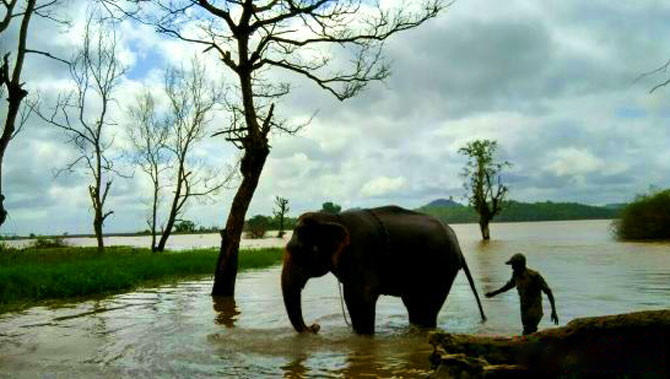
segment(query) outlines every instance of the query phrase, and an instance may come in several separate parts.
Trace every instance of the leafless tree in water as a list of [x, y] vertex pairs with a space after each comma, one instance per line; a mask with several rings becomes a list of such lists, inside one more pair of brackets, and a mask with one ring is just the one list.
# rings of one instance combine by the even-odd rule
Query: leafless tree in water
[[289, 203], [288, 199], [279, 196], [275, 196], [275, 208], [273, 211], [274, 216], [279, 220], [279, 229], [277, 237], [281, 238], [285, 235], [284, 227], [284, 223], [285, 217], [289, 210], [288, 203]]

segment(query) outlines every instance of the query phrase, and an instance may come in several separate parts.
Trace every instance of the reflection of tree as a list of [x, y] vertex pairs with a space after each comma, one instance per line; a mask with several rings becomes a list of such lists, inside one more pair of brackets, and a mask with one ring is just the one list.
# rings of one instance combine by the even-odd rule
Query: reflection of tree
[[492, 291], [498, 288], [500, 282], [506, 282], [511, 274], [510, 268], [502, 263], [519, 248], [507, 241], [501, 241], [481, 240], [472, 244], [472, 248], [468, 250], [473, 252], [466, 257], [468, 262], [474, 262], [474, 266], [471, 266], [471, 271], [478, 274], [474, 277], [475, 283], [479, 283], [480, 288], [487, 292]]
[[300, 354], [300, 355], [287, 364], [281, 367], [284, 372], [283, 377], [289, 379], [301, 378], [305, 378], [310, 370], [304, 365], [304, 363], [308, 357], [304, 354]]
[[215, 320], [216, 324], [223, 325], [227, 328], [233, 328], [238, 314], [239, 316], [240, 312], [236, 305], [234, 298], [230, 297], [217, 296], [213, 296], [213, 308], [217, 313]]

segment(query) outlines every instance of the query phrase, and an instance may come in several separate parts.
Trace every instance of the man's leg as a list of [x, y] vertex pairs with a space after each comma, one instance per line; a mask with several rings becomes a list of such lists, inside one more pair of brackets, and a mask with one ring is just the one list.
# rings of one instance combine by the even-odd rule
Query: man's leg
[[537, 331], [537, 323], [533, 324], [527, 324], [523, 325], [523, 335], [528, 335], [533, 333]]
[[527, 315], [522, 315], [523, 335], [531, 334], [537, 331], [537, 327], [543, 315], [529, 314], [525, 314]]

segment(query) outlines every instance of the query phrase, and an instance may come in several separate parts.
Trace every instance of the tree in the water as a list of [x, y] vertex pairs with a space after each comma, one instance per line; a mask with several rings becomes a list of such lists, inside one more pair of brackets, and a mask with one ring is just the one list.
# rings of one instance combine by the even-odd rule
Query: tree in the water
[[466, 156], [468, 160], [461, 174], [465, 180], [464, 184], [470, 204], [479, 215], [479, 224], [483, 240], [490, 240], [489, 222], [503, 210], [503, 204], [509, 188], [502, 184], [500, 173], [506, 167], [512, 166], [508, 161], [498, 162], [493, 159], [497, 149], [497, 141], [485, 140], [476, 140], [459, 149], [459, 153]]
[[332, 214], [337, 214], [341, 212], [341, 206], [332, 202], [326, 202], [322, 204], [322, 207], [321, 212]]
[[279, 222], [279, 229], [277, 237], [281, 238], [285, 235], [284, 226], [285, 217], [289, 210], [288, 203], [288, 199], [280, 197], [281, 196], [276, 196], [275, 201], [275, 208], [272, 213]]
[[202, 46], [205, 52], [215, 52], [223, 64], [237, 79], [236, 97], [229, 97], [230, 123], [215, 135], [222, 135], [242, 151], [240, 169], [242, 180], [230, 207], [225, 227], [222, 231], [220, 252], [216, 267], [212, 295], [233, 296], [235, 287], [239, 246], [246, 213], [257, 186], [270, 149], [268, 137], [273, 130], [294, 134], [300, 127], [287, 125], [275, 112], [275, 102], [289, 92], [290, 84], [282, 79], [286, 73], [309, 80], [338, 99], [345, 100], [358, 94], [371, 81], [383, 80], [390, 74], [389, 65], [382, 55], [384, 42], [392, 35], [418, 26], [437, 15], [446, 6], [443, 0], [417, 0], [410, 2], [392, 3], [370, 2], [362, 0], [254, 0], [225, 1], [205, 0], [150, 0], [144, 1], [102, 0], [110, 10], [120, 10], [123, 15], [153, 26], [160, 32], [171, 37]]

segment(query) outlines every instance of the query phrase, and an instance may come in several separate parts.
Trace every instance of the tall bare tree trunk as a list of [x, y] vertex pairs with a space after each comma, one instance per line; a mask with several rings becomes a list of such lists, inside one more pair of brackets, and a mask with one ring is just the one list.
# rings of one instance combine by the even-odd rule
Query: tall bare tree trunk
[[94, 228], [94, 232], [97, 240], [97, 247], [100, 252], [104, 249], [103, 230], [103, 224], [104, 220], [103, 211], [103, 205], [100, 197], [101, 183], [101, 171], [102, 165], [99, 145], [96, 144], [95, 148], [96, 154], [96, 162], [95, 187], [89, 189], [94, 207], [94, 212], [95, 212], [93, 224]]
[[10, 86], [9, 90], [8, 99], [9, 104], [8, 109], [7, 118], [5, 122], [5, 127], [0, 138], [0, 226], [5, 222], [7, 214], [4, 204], [5, 197], [2, 191], [2, 166], [4, 162], [4, 156], [9, 143], [15, 130], [15, 124], [17, 115], [18, 115], [20, 104], [23, 99], [27, 95], [27, 91], [23, 90], [20, 85], [16, 86]]
[[4, 154], [9, 140], [8, 138], [6, 143], [4, 134], [8, 131], [6, 126], [5, 132], [0, 140], [0, 227], [4, 224], [8, 213], [4, 207], [4, 203], [5, 197], [2, 191], [2, 170], [4, 158]]
[[94, 232], [96, 237], [97, 243], [97, 247], [99, 251], [102, 251], [104, 248], [103, 232], [102, 228], [101, 215], [99, 211], [96, 211], [95, 217], [94, 220]]
[[179, 161], [179, 166], [177, 174], [177, 182], [175, 190], [175, 193], [166, 224], [156, 249], [159, 252], [163, 252], [167, 241], [171, 233], [180, 210], [180, 205], [185, 177], [184, 167], [184, 163], [183, 159]]
[[[240, 67], [238, 73], [244, 111], [244, 117], [248, 133], [242, 142], [244, 146], [244, 154], [240, 163], [240, 169], [243, 179], [232, 202], [225, 228], [221, 233], [222, 240], [215, 273], [212, 296], [234, 296], [235, 285], [238, 268], [238, 262], [239, 246], [244, 224], [245, 216], [256, 189], [266, 160], [270, 150], [267, 138], [273, 107], [271, 107], [263, 128], [258, 122], [253, 93], [251, 70], [249, 63], [248, 40], [250, 35], [239, 35], [238, 40]], [[239, 22], [244, 25], [248, 25], [251, 12], [246, 12]]]
[[[36, 0], [28, 0], [26, 6], [20, 28], [18, 45], [16, 53], [16, 59], [11, 77], [9, 71], [8, 53], [4, 57], [0, 75], [3, 83], [0, 84], [5, 86], [7, 90], [7, 99], [8, 105], [6, 118], [3, 131], [0, 137], [0, 227], [4, 224], [7, 214], [4, 204], [5, 197], [2, 191], [2, 166], [4, 162], [4, 156], [9, 143], [15, 133], [16, 127], [16, 120], [22, 100], [29, 94], [26, 90], [22, 88], [21, 78], [21, 74], [26, 51], [26, 43], [29, 24], [36, 5]], [[7, 12], [12, 12], [8, 7]]]
[[157, 214], [158, 202], [159, 188], [158, 183], [154, 180], [154, 188], [152, 206], [152, 217], [151, 221], [150, 230], [152, 238], [151, 243], [151, 248], [152, 252], [158, 251], [156, 245], [156, 234]]
[[3, 225], [5, 221], [7, 216], [7, 212], [5, 208], [4, 207], [4, 203], [5, 197], [2, 193], [2, 169], [4, 157], [4, 150], [3, 148], [1, 152], [0, 150], [0, 226], [2, 226]]
[[490, 240], [489, 220], [480, 220], [479, 224], [482, 237], [483, 240]]
[[225, 229], [221, 231], [221, 245], [215, 273], [214, 283], [212, 291], [212, 296], [233, 296], [234, 294], [238, 263], [239, 246], [244, 224], [244, 220], [247, 210], [259, 181], [266, 159], [269, 153], [269, 146], [265, 143], [260, 146], [245, 150], [240, 169], [243, 179], [233, 200], [226, 224]]

